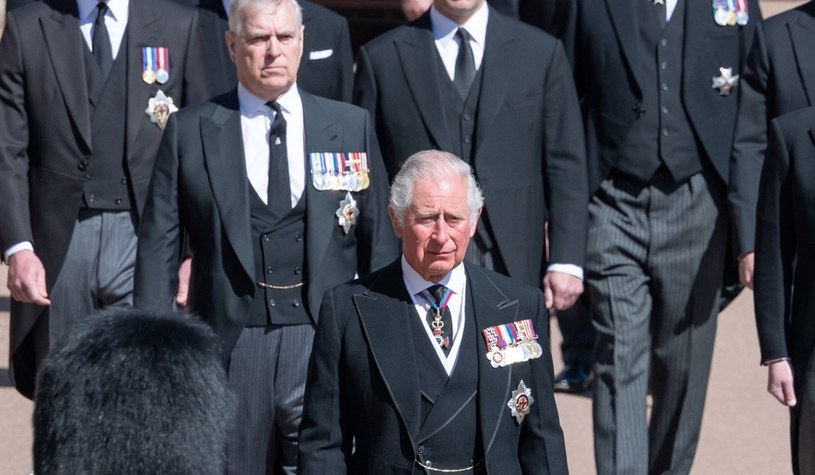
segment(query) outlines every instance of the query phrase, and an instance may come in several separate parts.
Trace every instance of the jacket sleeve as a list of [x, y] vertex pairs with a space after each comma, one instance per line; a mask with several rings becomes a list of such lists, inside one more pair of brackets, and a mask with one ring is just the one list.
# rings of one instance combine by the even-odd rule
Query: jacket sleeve
[[771, 122], [771, 128], [767, 156], [761, 178], [758, 200], [754, 286], [755, 315], [761, 351], [761, 361], [765, 362], [790, 356], [786, 343], [788, 328], [786, 317], [788, 313], [792, 292], [792, 272], [795, 244], [793, 215], [796, 205], [792, 201], [789, 182], [790, 158], [783, 134], [776, 121]]
[[303, 475], [330, 475], [347, 473], [346, 461], [351, 456], [351, 441], [346, 429], [347, 423], [341, 411], [341, 381], [340, 372], [342, 344], [333, 290], [328, 290], [325, 295], [321, 307], [315, 339], [310, 360], [305, 392], [304, 409], [300, 426], [298, 450], [298, 474]]
[[537, 310], [534, 322], [535, 329], [538, 335], [538, 342], [543, 350], [543, 354], [532, 361], [532, 393], [535, 400], [530, 407], [530, 413], [524, 420], [518, 450], [519, 461], [524, 474], [568, 474], [568, 468], [565, 449], [565, 444], [554, 397], [554, 381], [550, 343], [548, 339], [548, 316], [542, 294], [538, 289], [537, 294]]
[[141, 308], [159, 311], [166, 311], [172, 309], [177, 287], [177, 274], [183, 243], [179, 214], [177, 181], [178, 177], [178, 126], [175, 113], [169, 119], [161, 140], [143, 214], [139, 224], [139, 234], [134, 282], [134, 306]]

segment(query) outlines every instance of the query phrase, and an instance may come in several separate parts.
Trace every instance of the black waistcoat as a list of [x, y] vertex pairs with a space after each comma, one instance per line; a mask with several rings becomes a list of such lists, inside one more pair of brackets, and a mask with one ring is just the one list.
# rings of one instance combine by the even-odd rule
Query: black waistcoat
[[256, 274], [256, 281], [284, 288], [270, 288], [257, 285], [253, 304], [247, 326], [264, 326], [268, 324], [306, 324], [310, 323], [305, 285], [295, 286], [304, 281], [305, 245], [305, 224], [306, 196], [305, 191], [295, 207], [284, 216], [276, 216], [260, 198], [250, 184], [250, 207]]
[[420, 382], [422, 398], [421, 405], [422, 424], [416, 441], [419, 461], [434, 468], [464, 468], [484, 459], [478, 420], [477, 392], [478, 381], [477, 333], [475, 327], [472, 299], [472, 291], [468, 287], [466, 307], [466, 319], [461, 340], [456, 366], [451, 376], [447, 375], [423, 327], [425, 323], [411, 312], [411, 331], [417, 363], [420, 370]]
[[634, 12], [639, 18], [639, 36], [640, 80], [643, 90], [642, 102], [635, 107], [640, 113], [632, 127], [615, 168], [642, 183], [648, 183], [658, 168], [663, 164], [677, 183], [702, 170], [702, 161], [696, 139], [681, 100], [685, 7], [686, 1], [680, 0], [668, 23], [664, 23], [664, 11], [645, 1]]
[[117, 56], [107, 77], [103, 76], [88, 46], [84, 48], [84, 65], [88, 81], [89, 103], [91, 121], [92, 153], [90, 160], [80, 162], [80, 168], [84, 169], [87, 180], [83, 189], [84, 206], [88, 208], [110, 210], [131, 210], [131, 193], [129, 189], [125, 149], [126, 134], [127, 86], [127, 34], [125, 33]]
[[[466, 99], [461, 97], [447, 73], [440, 58], [436, 55], [441, 66], [436, 70], [440, 73], [439, 82], [444, 100], [443, 109], [450, 135], [450, 139], [453, 149], [447, 151], [456, 155], [473, 166], [474, 161], [477, 110], [481, 87], [483, 66], [478, 69], [472, 85]], [[489, 230], [489, 218], [484, 212], [477, 225], [477, 232], [475, 237], [477, 244], [473, 246], [471, 252], [477, 252], [477, 249], [486, 249], [497, 254], [492, 260], [501, 262], [494, 247], [494, 241]], [[498, 266], [494, 263], [490, 267], [500, 272], [507, 273], [502, 263]], [[481, 265], [486, 265], [480, 259], [475, 262]]]

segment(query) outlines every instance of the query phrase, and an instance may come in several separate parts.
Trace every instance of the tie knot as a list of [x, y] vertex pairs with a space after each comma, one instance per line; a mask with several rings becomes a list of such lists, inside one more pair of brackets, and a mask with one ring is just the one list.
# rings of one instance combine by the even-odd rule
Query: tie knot
[[467, 42], [470, 40], [471, 36], [466, 29], [465, 29], [461, 27], [457, 29], [457, 35], [460, 39], [462, 42], [467, 41]]
[[98, 12], [97, 17], [104, 17], [109, 8], [106, 2], [102, 1], [99, 1], [97, 6]]
[[428, 292], [433, 296], [437, 305], [441, 303], [445, 298], [448, 291], [447, 287], [443, 285], [438, 284], [432, 286], [428, 288]]
[[276, 114], [280, 114], [281, 112], [281, 108], [279, 104], [275, 101], [270, 101], [266, 103], [267, 106], [276, 112]]

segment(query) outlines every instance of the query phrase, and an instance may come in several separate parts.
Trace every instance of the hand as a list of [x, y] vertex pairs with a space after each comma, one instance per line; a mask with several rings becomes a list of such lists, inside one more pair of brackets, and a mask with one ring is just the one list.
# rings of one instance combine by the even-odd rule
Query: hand
[[570, 308], [576, 301], [583, 291], [583, 283], [579, 278], [563, 272], [547, 272], [543, 279], [543, 286], [545, 302], [547, 308], [553, 307], [557, 310], [564, 310]]
[[429, 9], [433, 2], [433, 0], [401, 0], [401, 7], [403, 14], [407, 21], [412, 21], [416, 19]]
[[46, 289], [45, 270], [42, 263], [33, 251], [29, 250], [24, 250], [15, 253], [9, 257], [9, 262], [8, 281], [7, 285], [12, 297], [16, 300], [25, 303], [30, 303], [42, 306], [46, 306], [50, 305]]
[[754, 252], [748, 252], [739, 257], [738, 267], [739, 277], [741, 283], [746, 287], [752, 290], [753, 288], [754, 259]]
[[774, 396], [781, 404], [792, 407], [797, 404], [793, 383], [793, 376], [791, 367], [789, 361], [785, 360], [779, 360], [769, 364], [768, 369], [768, 392]]
[[188, 303], [188, 295], [191, 272], [191, 258], [189, 257], [184, 259], [178, 269], [178, 287], [176, 297], [176, 303], [178, 307], [185, 308]]

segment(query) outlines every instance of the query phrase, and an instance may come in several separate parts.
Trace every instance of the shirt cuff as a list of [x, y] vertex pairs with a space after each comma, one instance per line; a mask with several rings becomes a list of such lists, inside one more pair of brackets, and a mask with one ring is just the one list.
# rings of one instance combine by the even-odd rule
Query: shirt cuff
[[574, 276], [582, 281], [584, 277], [584, 273], [582, 268], [576, 265], [570, 264], [565, 264], [556, 263], [550, 264], [547, 268], [547, 272], [559, 272], [568, 274]]
[[20, 251], [29, 250], [33, 251], [33, 243], [26, 241], [14, 245], [7, 249], [4, 253], [3, 257], [5, 262], [8, 262], [9, 258], [14, 254]]
[[762, 365], [767, 366], [768, 366], [773, 363], [783, 361], [790, 361], [790, 357], [783, 357], [781, 358], [777, 358], [769, 360], [763, 362]]

